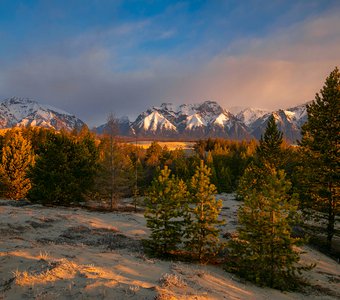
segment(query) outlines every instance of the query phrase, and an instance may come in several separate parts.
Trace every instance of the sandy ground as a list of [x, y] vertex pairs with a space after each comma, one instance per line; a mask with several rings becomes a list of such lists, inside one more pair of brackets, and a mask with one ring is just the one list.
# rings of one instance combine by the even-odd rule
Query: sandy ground
[[[302, 261], [307, 263], [316, 262], [318, 266], [306, 275], [310, 283], [303, 293], [285, 293], [267, 288], [261, 288], [239, 279], [234, 275], [226, 273], [221, 267], [189, 263], [166, 261], [148, 258], [143, 252], [141, 240], [149, 235], [142, 213], [108, 213], [92, 212], [82, 209], [60, 208], [48, 208], [38, 205], [15, 207], [5, 204], [2, 200], [0, 210], [0, 299], [165, 299], [340, 299], [340, 265], [333, 260], [312, 249], [303, 248], [306, 253], [302, 255]], [[231, 195], [222, 195], [225, 204], [221, 214], [229, 221], [223, 228], [223, 232], [235, 230], [237, 209], [239, 202], [233, 200]]]

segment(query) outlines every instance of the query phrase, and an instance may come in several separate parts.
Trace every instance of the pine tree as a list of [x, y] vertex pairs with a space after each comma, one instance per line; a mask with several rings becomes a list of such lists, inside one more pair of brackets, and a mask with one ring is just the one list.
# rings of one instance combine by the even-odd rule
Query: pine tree
[[[267, 180], [266, 172], [267, 172], [265, 165], [269, 165], [273, 168], [277, 170], [282, 166], [282, 153], [281, 146], [283, 141], [282, 136], [282, 132], [279, 131], [275, 122], [274, 116], [273, 115], [269, 117], [266, 128], [264, 134], [261, 138], [259, 144], [256, 148], [254, 155], [254, 160], [248, 165], [247, 169], [253, 170], [247, 173], [247, 177], [248, 184], [245, 186], [239, 186], [237, 190], [237, 197], [242, 200], [248, 192], [248, 190], [261, 191], [263, 185], [265, 185]], [[240, 180], [242, 181], [242, 176]]]
[[1, 179], [4, 189], [4, 196], [11, 199], [17, 199], [24, 198], [31, 187], [31, 183], [29, 178], [27, 178], [27, 172], [29, 168], [34, 162], [34, 157], [30, 142], [23, 137], [21, 131], [17, 128], [10, 130], [7, 134], [7, 140], [2, 150], [2, 158], [0, 168], [0, 173]]
[[229, 167], [221, 167], [221, 168], [218, 175], [220, 188], [221, 192], [225, 192], [228, 193], [232, 192], [232, 175]]
[[[280, 289], [293, 289], [299, 284], [298, 275], [301, 271], [310, 268], [296, 265], [299, 260], [299, 254], [293, 247], [302, 243], [301, 239], [292, 237], [292, 231], [291, 226], [297, 222], [299, 218], [297, 211], [298, 206], [297, 195], [289, 195], [291, 184], [285, 177], [284, 170], [277, 170], [271, 164], [265, 163], [261, 166], [257, 166], [253, 164], [247, 168], [241, 180], [239, 189], [243, 190], [243, 196], [244, 204], [240, 207], [238, 217], [239, 221], [238, 236], [229, 243], [229, 262], [227, 266], [227, 270], [238, 274], [242, 277], [258, 284]], [[261, 181], [257, 183], [257, 188], [248, 188], [253, 185], [254, 172], [262, 174]]]
[[150, 239], [148, 242], [149, 247], [151, 248], [156, 255], [165, 256], [172, 254], [177, 250], [182, 242], [183, 231], [183, 227], [185, 220], [185, 216], [187, 209], [187, 202], [188, 194], [186, 185], [183, 181], [170, 176], [170, 171], [166, 165], [158, 177], [153, 181], [151, 190], [146, 197], [145, 203], [146, 205], [145, 217], [147, 221], [147, 226], [151, 231]]
[[97, 151], [94, 140], [90, 136], [80, 141], [76, 141], [65, 132], [59, 133], [51, 133], [47, 143], [45, 151], [37, 158], [34, 167], [28, 172], [32, 183], [32, 187], [28, 195], [30, 200], [47, 204], [66, 205], [73, 203], [84, 201], [84, 195], [90, 190], [93, 185], [97, 167]]
[[300, 144], [305, 160], [303, 175], [307, 185], [308, 194], [311, 200], [311, 208], [324, 214], [327, 225], [327, 246], [330, 251], [335, 230], [336, 217], [340, 212], [340, 74], [338, 68], [335, 68], [326, 79], [325, 84], [319, 93], [316, 94], [315, 99], [311, 104], [307, 105], [307, 113], [308, 119], [302, 128], [302, 140]]
[[133, 162], [130, 157], [126, 145], [115, 142], [112, 144], [109, 137], [105, 136], [100, 140], [99, 149], [100, 155], [98, 175], [95, 180], [96, 182], [95, 186], [96, 196], [100, 202], [108, 203], [111, 210], [117, 207], [119, 200], [119, 198], [125, 195], [130, 197], [134, 185], [135, 173]]
[[217, 254], [222, 245], [219, 239], [219, 234], [220, 230], [216, 227], [223, 224], [222, 220], [217, 220], [222, 207], [222, 200], [215, 200], [216, 187], [210, 183], [211, 170], [206, 166], [204, 164], [203, 160], [201, 160], [200, 164], [191, 180], [190, 191], [190, 213], [187, 228], [187, 235], [186, 248], [192, 253], [194, 257], [201, 261], [209, 260]]
[[106, 134], [109, 138], [109, 151], [105, 153], [106, 159], [104, 165], [102, 165], [104, 171], [107, 171], [107, 177], [109, 180], [110, 204], [111, 211], [113, 208], [113, 206], [116, 206], [118, 201], [117, 196], [116, 185], [117, 187], [116, 181], [117, 173], [116, 175], [117, 168], [116, 164], [117, 148], [116, 137], [119, 132], [119, 128], [118, 121], [112, 112], [110, 113], [107, 119], [107, 125], [105, 131]]
[[275, 122], [275, 119], [273, 115], [271, 115], [268, 120], [266, 128], [264, 134], [261, 138], [259, 144], [256, 149], [256, 155], [259, 160], [263, 160], [269, 162], [273, 164], [278, 165], [280, 161], [282, 152], [281, 151], [281, 147], [283, 140], [282, 136], [283, 136], [282, 132], [278, 130], [277, 126]]

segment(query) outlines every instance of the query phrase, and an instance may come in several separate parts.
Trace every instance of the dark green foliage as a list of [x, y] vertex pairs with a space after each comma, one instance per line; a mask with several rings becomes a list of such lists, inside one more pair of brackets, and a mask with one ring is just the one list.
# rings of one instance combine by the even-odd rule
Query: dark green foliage
[[258, 146], [256, 149], [256, 155], [258, 159], [268, 162], [272, 164], [276, 164], [278, 166], [282, 158], [282, 154], [281, 147], [283, 140], [282, 136], [282, 132], [279, 131], [275, 122], [275, 119], [273, 115], [271, 115], [268, 120], [265, 132], [261, 138]]
[[293, 247], [300, 244], [304, 241], [293, 237], [291, 227], [299, 222], [298, 205], [298, 198], [296, 194], [291, 193], [291, 184], [282, 168], [283, 164], [282, 145], [282, 135], [277, 129], [274, 118], [270, 118], [265, 132], [255, 152], [255, 159], [246, 169], [240, 181], [238, 195], [244, 202], [239, 211], [239, 221], [238, 236], [229, 243], [230, 249], [229, 262], [227, 266], [228, 270], [260, 285], [264, 285], [280, 289], [292, 289], [298, 286], [300, 280], [298, 276], [302, 270], [306, 270], [312, 267], [298, 266], [299, 254]]
[[326, 221], [327, 241], [327, 246], [330, 251], [335, 230], [336, 217], [340, 212], [340, 74], [338, 68], [335, 68], [326, 79], [324, 87], [321, 89], [320, 94], [316, 94], [315, 99], [307, 108], [308, 120], [302, 128], [302, 139], [300, 144], [304, 161], [304, 165], [301, 172], [301, 177], [304, 183], [304, 191], [309, 200], [305, 202], [306, 206], [318, 212], [315, 216], [321, 217], [325, 217]]
[[93, 184], [94, 178], [96, 174], [97, 152], [94, 141], [90, 135], [78, 141], [64, 132], [59, 133], [50, 133], [45, 151], [37, 158], [35, 166], [30, 170], [29, 174], [32, 184], [32, 188], [28, 195], [32, 201], [58, 205], [68, 205], [79, 202], [84, 201], [84, 194], [89, 191]]
[[170, 170], [165, 166], [158, 177], [153, 182], [150, 191], [146, 197], [145, 202], [146, 206], [145, 217], [147, 221], [147, 226], [151, 231], [150, 239], [147, 244], [152, 250], [154, 254], [161, 256], [166, 256], [174, 253], [181, 245], [187, 211], [188, 197], [187, 187], [183, 181], [176, 178], [174, 176], [170, 177]]
[[[230, 242], [229, 247], [230, 250], [227, 270], [238, 274], [242, 277], [258, 284], [280, 289], [292, 289], [298, 286], [299, 282], [299, 275], [301, 271], [309, 269], [310, 267], [297, 266], [299, 259], [299, 253], [292, 247], [301, 244], [302, 240], [298, 238], [293, 238], [291, 228], [292, 224], [297, 224], [299, 216], [297, 212], [298, 204], [296, 195], [289, 196], [291, 185], [285, 177], [284, 170], [277, 170], [269, 164], [265, 164], [260, 167], [253, 164], [247, 168], [238, 188], [244, 191], [243, 194], [244, 203], [239, 210], [239, 220], [238, 237]], [[261, 181], [255, 184], [253, 172], [261, 175]]]
[[21, 128], [22, 134], [26, 139], [30, 141], [33, 150], [35, 154], [39, 156], [42, 153], [46, 150], [46, 146], [48, 139], [52, 136], [55, 131], [54, 129], [50, 129], [38, 127], [23, 127], [25, 128]]
[[223, 221], [217, 219], [222, 207], [222, 200], [215, 200], [216, 187], [210, 183], [211, 170], [201, 161], [200, 166], [196, 168], [195, 175], [191, 178], [190, 193], [190, 203], [189, 212], [190, 212], [186, 230], [186, 249], [191, 252], [193, 257], [201, 261], [207, 261], [213, 258], [221, 248], [222, 245], [219, 239], [219, 230], [216, 226], [223, 224]]
[[244, 142], [246, 141], [241, 142], [219, 139], [209, 139], [205, 140], [201, 140], [196, 143], [194, 147], [197, 154], [203, 159], [204, 159], [212, 170], [212, 183], [216, 186], [218, 193], [235, 191], [237, 187], [239, 178], [241, 177], [246, 167], [251, 160], [255, 150], [256, 145], [256, 141]]
[[159, 175], [153, 182], [150, 192], [147, 194], [145, 202], [146, 206], [145, 217], [147, 221], [147, 226], [151, 231], [150, 240], [146, 243], [155, 255], [163, 256], [174, 255], [185, 249], [188, 257], [201, 261], [207, 261], [213, 258], [217, 253], [222, 245], [219, 239], [219, 230], [216, 226], [224, 223], [217, 219], [222, 205], [221, 201], [215, 200], [214, 194], [216, 190], [215, 186], [210, 183], [211, 170], [201, 162], [200, 166], [196, 168], [195, 176], [192, 176], [189, 193], [184, 181], [170, 175], [170, 171], [166, 165]]

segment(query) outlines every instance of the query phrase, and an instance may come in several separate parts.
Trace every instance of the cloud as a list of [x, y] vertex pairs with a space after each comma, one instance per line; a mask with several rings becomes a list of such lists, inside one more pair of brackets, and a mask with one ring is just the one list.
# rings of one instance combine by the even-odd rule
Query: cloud
[[[21, 58], [15, 63], [8, 64], [0, 70], [0, 86], [1, 96], [8, 97], [13, 95], [34, 98], [40, 102], [53, 105], [75, 114], [91, 125], [99, 125], [104, 122], [108, 113], [113, 112], [117, 115], [129, 114], [133, 116], [151, 106], [170, 101], [177, 103], [199, 102], [209, 99], [216, 100], [224, 106], [253, 106], [272, 109], [293, 106], [313, 99], [315, 94], [322, 86], [325, 78], [340, 61], [340, 27], [339, 10], [336, 9], [284, 28], [277, 28], [262, 37], [236, 39], [218, 54], [212, 57], [205, 54], [205, 45], [199, 46], [181, 54], [164, 51], [161, 53], [149, 55], [146, 51], [138, 55], [130, 51], [131, 44], [138, 47], [143, 38], [171, 38], [177, 30], [160, 28], [156, 30], [152, 19], [127, 24], [103, 30], [88, 32], [71, 41], [72, 45], [63, 45], [55, 51], [50, 50], [46, 53], [39, 53]], [[125, 58], [133, 67], [126, 69]], [[135, 36], [141, 34], [137, 41]], [[62, 51], [69, 48], [73, 51]]]
[[289, 106], [304, 102], [314, 98], [315, 93], [321, 88], [325, 78], [328, 74], [340, 61], [340, 27], [339, 10], [281, 30], [276, 31], [262, 38], [241, 40], [236, 41], [223, 53], [215, 57], [205, 65], [190, 78], [184, 82], [180, 89], [182, 95], [193, 99], [215, 98], [226, 106], [242, 105], [257, 106], [272, 109]]

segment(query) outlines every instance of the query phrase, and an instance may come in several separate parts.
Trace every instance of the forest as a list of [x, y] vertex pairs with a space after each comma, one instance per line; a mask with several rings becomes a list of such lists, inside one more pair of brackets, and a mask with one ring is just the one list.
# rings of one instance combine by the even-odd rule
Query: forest
[[[124, 141], [117, 131], [117, 122], [112, 115], [108, 117], [108, 128], [104, 134], [96, 135], [86, 127], [71, 132], [35, 127], [16, 127], [4, 131], [0, 138], [0, 192], [2, 198], [18, 200], [25, 199], [31, 202], [51, 206], [79, 206], [111, 211], [119, 211], [121, 198], [132, 198], [136, 210], [142, 210], [152, 235], [144, 243], [145, 252], [149, 255], [169, 259], [222, 264], [226, 270], [255, 283], [280, 289], [296, 289], [302, 281], [300, 271], [311, 269], [313, 265], [297, 266], [300, 254], [295, 247], [308, 243], [336, 260], [340, 258], [340, 231], [338, 226], [340, 206], [340, 72], [336, 67], [326, 79], [324, 85], [311, 104], [307, 105], [308, 121], [302, 126], [302, 138], [295, 147], [284, 141], [282, 133], [278, 129], [273, 116], [269, 118], [266, 130], [259, 141], [237, 141], [210, 138], [196, 141], [192, 152], [181, 149], [172, 150], [161, 146], [155, 141], [146, 149]], [[241, 204], [238, 214], [239, 227], [234, 237], [221, 237], [221, 228], [226, 221], [218, 217], [222, 207], [217, 194], [235, 193]]]

